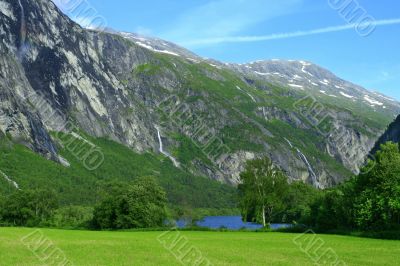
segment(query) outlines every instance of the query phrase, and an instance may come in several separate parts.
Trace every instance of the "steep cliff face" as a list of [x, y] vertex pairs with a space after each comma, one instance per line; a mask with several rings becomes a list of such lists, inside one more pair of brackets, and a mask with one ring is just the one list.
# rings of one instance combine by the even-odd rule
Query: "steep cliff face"
[[381, 144], [383, 144], [386, 142], [390, 141], [395, 143], [399, 143], [400, 141], [400, 116], [398, 116], [388, 127], [387, 129], [377, 141], [374, 146], [371, 152], [373, 154], [375, 154], [379, 149]]
[[168, 156], [182, 170], [235, 184], [246, 160], [267, 155], [293, 179], [303, 180], [319, 187], [332, 186], [358, 170], [368, 152], [392, 117], [400, 111], [399, 103], [380, 95], [374, 94], [336, 77], [331, 73], [307, 62], [297, 61], [263, 61], [240, 65], [207, 60], [171, 43], [130, 33], [100, 32], [83, 29], [58, 11], [50, 0], [0, 0], [0, 31], [2, 40], [0, 44], [0, 130], [10, 135], [14, 141], [21, 142], [50, 159], [66, 163], [59, 155], [49, 132], [82, 131], [94, 137], [106, 137], [121, 143], [138, 152], [158, 152]]

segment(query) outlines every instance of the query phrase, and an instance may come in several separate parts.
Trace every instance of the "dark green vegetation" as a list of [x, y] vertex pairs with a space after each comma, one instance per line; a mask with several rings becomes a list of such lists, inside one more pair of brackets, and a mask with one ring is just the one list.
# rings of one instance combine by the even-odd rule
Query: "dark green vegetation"
[[[184, 113], [179, 111], [172, 114], [160, 108], [158, 109], [161, 121], [165, 124], [165, 129], [171, 132], [170, 137], [176, 141], [175, 147], [171, 147], [175, 154], [189, 169], [193, 169], [192, 160], [195, 159], [213, 170], [216, 166], [215, 162], [206, 158], [199, 149], [194, 148], [196, 139], [183, 136], [181, 131], [188, 132], [194, 132], [196, 126], [201, 125], [211, 129], [222, 142], [229, 148], [231, 152], [249, 151], [257, 153], [263, 153], [267, 143], [270, 150], [283, 152], [287, 144], [284, 138], [289, 139], [301, 150], [316, 169], [321, 169], [335, 176], [339, 181], [350, 177], [352, 173], [342, 165], [340, 161], [327, 154], [325, 144], [326, 138], [317, 132], [307, 119], [301, 116], [295, 106], [298, 100], [308, 95], [307, 93], [278, 86], [252, 76], [245, 80], [231, 70], [222, 68], [215, 68], [204, 62], [195, 64], [179, 57], [158, 54], [154, 54], [147, 64], [140, 65], [131, 71], [133, 76], [128, 78], [131, 83], [138, 80], [150, 87], [157, 88], [164, 93], [168, 91], [160, 85], [158, 79], [174, 76], [180, 83], [174, 95], [174, 105], [177, 100], [190, 110], [191, 115], [187, 118]], [[390, 117], [383, 113], [374, 111], [362, 105], [355, 105], [351, 100], [334, 101], [329, 97], [324, 97], [318, 94], [318, 102], [328, 110], [334, 113], [344, 113], [352, 118], [345, 124], [350, 128], [355, 128], [364, 134], [365, 126], [381, 130], [391, 121]], [[263, 108], [273, 108], [278, 114], [276, 118], [274, 113], [267, 119], [263, 114]], [[291, 118], [293, 114], [304, 126], [296, 125]], [[211, 143], [210, 149], [217, 149], [218, 143]], [[297, 151], [292, 151], [292, 156], [297, 158]], [[305, 167], [297, 170], [308, 171]], [[371, 132], [365, 132], [370, 138]]]
[[[98, 203], [110, 182], [117, 182], [128, 183], [144, 176], [154, 176], [165, 191], [169, 206], [174, 214], [194, 213], [197, 208], [202, 213], [214, 213], [220, 211], [225, 212], [234, 212], [236, 192], [235, 188], [203, 177], [196, 176], [173, 166], [172, 162], [163, 156], [150, 153], [138, 154], [122, 145], [107, 139], [92, 138], [80, 132], [79, 134], [97, 146], [104, 155], [104, 161], [99, 168], [92, 171], [87, 170], [82, 162], [74, 154], [88, 146], [81, 140], [74, 139], [73, 145], [66, 145], [65, 141], [70, 140], [71, 136], [56, 134], [62, 137], [58, 146], [60, 154], [72, 164], [68, 168], [46, 159], [22, 145], [13, 143], [5, 136], [1, 137], [0, 154], [0, 170], [5, 173], [20, 186], [22, 190], [36, 190], [44, 188], [56, 194], [59, 205], [64, 209], [57, 211], [59, 217], [63, 213], [86, 212], [87, 208], [92, 207]], [[9, 182], [1, 176], [0, 181], [0, 192], [2, 196], [12, 195], [17, 189]]]
[[152, 177], [144, 177], [137, 180], [132, 184], [128, 186], [124, 184], [111, 184], [108, 186], [109, 192], [94, 210], [93, 221], [93, 227], [99, 229], [119, 229], [142, 228], [149, 228], [162, 227], [167, 217], [167, 200], [165, 192], [156, 182]]
[[243, 215], [245, 221], [250, 221], [254, 220], [260, 222], [265, 227], [267, 223], [271, 222], [273, 218], [273, 214], [278, 210], [282, 210], [284, 207], [284, 201], [285, 193], [287, 193], [288, 187], [287, 177], [278, 169], [276, 169], [268, 158], [258, 159], [248, 162], [245, 171], [240, 174], [241, 183], [239, 186], [239, 193], [241, 200], [241, 207]]
[[130, 183], [109, 183], [104, 186], [102, 193], [98, 193], [99, 202], [94, 209], [77, 206], [59, 207], [56, 193], [49, 190], [19, 190], [0, 200], [0, 224], [11, 226], [30, 226], [76, 228], [107, 229], [123, 229], [138, 228], [163, 227], [167, 218], [167, 200], [165, 192], [157, 183], [153, 177], [144, 177], [136, 179]]
[[315, 188], [302, 182], [296, 182], [288, 183], [287, 178], [282, 171], [272, 164], [268, 158], [262, 158], [249, 161], [246, 166], [245, 171], [241, 173], [240, 177], [242, 182], [239, 186], [239, 205], [245, 221], [262, 223], [265, 226], [272, 222], [296, 223], [301, 222], [310, 217], [311, 213], [311, 205], [315, 203], [323, 193]]
[[3, 199], [0, 199], [0, 223], [13, 226], [36, 226], [48, 224], [53, 216], [58, 204], [55, 193], [47, 190], [28, 190], [26, 191], [19, 191], [14, 193]]
[[[324, 232], [331, 231], [341, 232], [348, 231], [377, 232], [391, 231], [396, 232], [391, 238], [399, 238], [400, 220], [400, 156], [399, 145], [389, 142], [381, 146], [381, 150], [377, 152], [374, 160], [369, 160], [368, 164], [363, 167], [360, 174], [334, 188], [319, 191], [307, 185], [299, 183], [287, 183], [283, 175], [279, 170], [274, 168], [268, 159], [257, 159], [249, 162], [241, 177], [243, 184], [239, 186], [240, 205], [243, 217], [248, 221], [265, 222], [292, 222], [296, 224], [303, 224]], [[389, 237], [378, 234], [374, 235], [378, 237]]]
[[[350, 266], [380, 265], [398, 265], [400, 250], [400, 241], [379, 240], [344, 236], [326, 235], [316, 235], [314, 239], [302, 239], [300, 234], [278, 233], [224, 232], [179, 232], [179, 234], [171, 234], [167, 244], [174, 247], [168, 251], [158, 240], [163, 232], [113, 232], [73, 231], [41, 229], [40, 232], [44, 239], [51, 241], [55, 247], [60, 249], [72, 265], [96, 265], [100, 266], [119, 265], [140, 265], [153, 266], [166, 265], [173, 266], [182, 264], [173, 254], [184, 254], [187, 249], [193, 247], [200, 251], [203, 257], [210, 261], [211, 265], [244, 265], [296, 265], [303, 266], [314, 265], [315, 258], [331, 248], [337, 256], [338, 260]], [[40, 253], [38, 257], [20, 240], [35, 230], [26, 228], [0, 228], [0, 260], [2, 265], [44, 265], [40, 259], [47, 253]], [[186, 249], [179, 251], [181, 244], [171, 245], [176, 236], [186, 238], [188, 242]], [[301, 246], [295, 243], [301, 243], [304, 249], [310, 243], [315, 243], [309, 250], [309, 254], [302, 251]], [[181, 256], [186, 265], [195, 265], [188, 263], [191, 258], [190, 256]], [[323, 241], [323, 246], [318, 249], [320, 242], [314, 242], [318, 240]], [[324, 262], [328, 258], [324, 256], [319, 262]]]
[[376, 230], [400, 230], [400, 154], [398, 144], [388, 143], [381, 145], [381, 150], [376, 153], [374, 160], [370, 160], [368, 164], [361, 171], [359, 175], [341, 185], [336, 188], [326, 191], [323, 197], [312, 206], [311, 224], [322, 229], [339, 229], [344, 228], [357, 229], [365, 231]]
[[[189, 53], [175, 54], [158, 53], [125, 34], [89, 31], [80, 28], [65, 16], [47, 0], [25, 1], [8, 1], [7, 15], [0, 18], [4, 39], [0, 44], [2, 55], [0, 64], [1, 116], [2, 144], [0, 150], [0, 171], [5, 174], [1, 181], [0, 191], [6, 204], [14, 203], [22, 207], [9, 216], [13, 210], [4, 208], [7, 223], [22, 225], [43, 224], [49, 220], [59, 226], [64, 224], [74, 226], [91, 219], [92, 209], [97, 206], [96, 213], [103, 217], [98, 223], [98, 228], [119, 228], [157, 225], [161, 219], [153, 216], [151, 222], [126, 221], [140, 211], [131, 205], [130, 195], [138, 195], [131, 185], [143, 176], [153, 176], [166, 193], [167, 206], [173, 215], [191, 215], [232, 211], [235, 206], [236, 189], [211, 180], [216, 179], [233, 183], [246, 158], [269, 156], [291, 179], [312, 182], [310, 172], [315, 172], [325, 187], [333, 186], [348, 178], [361, 162], [343, 164], [346, 151], [335, 150], [339, 141], [330, 144], [294, 104], [309, 93], [335, 115], [324, 127], [332, 130], [332, 125], [348, 129], [347, 140], [355, 144], [350, 150], [367, 147], [378, 135], [398, 108], [397, 104], [387, 105], [387, 110], [370, 108], [363, 99], [328, 98], [319, 92], [323, 84], [311, 86], [311, 80], [301, 89], [289, 88], [288, 82], [295, 77], [294, 73], [305, 72], [305, 64], [283, 62], [282, 72], [287, 72], [281, 80], [255, 70], [272, 63], [251, 64], [254, 70], [245, 71], [235, 64], [222, 64], [201, 58]], [[264, 196], [273, 195], [262, 207], [272, 209], [266, 220], [299, 220], [309, 212], [308, 206], [314, 194], [300, 185], [286, 186], [281, 177]], [[58, 207], [51, 205], [47, 212], [39, 211], [37, 202], [30, 206], [26, 201], [40, 202], [42, 188], [57, 196]], [[87, 169], [86, 153], [94, 147], [104, 155], [104, 162], [97, 168]], [[171, 161], [156, 152], [160, 128], [165, 149], [178, 159], [182, 168], [174, 167]], [[188, 108], [171, 113], [158, 107], [163, 100], [175, 95], [174, 106], [180, 103]], [[61, 134], [59, 125], [65, 122], [73, 123], [79, 136]], [[220, 141], [204, 144], [206, 137], [194, 138], [192, 133], [200, 128]], [[209, 150], [217, 152], [220, 144], [228, 149], [221, 152], [225, 160], [207, 157]], [[114, 182], [130, 189], [117, 195], [107, 190]], [[319, 79], [328, 74], [322, 69], [314, 66]], [[21, 39], [20, 25], [27, 30], [27, 36]], [[20, 53], [25, 41], [30, 52]], [[21, 192], [15, 193], [17, 187], [13, 181], [19, 184]], [[328, 73], [336, 83], [342, 81]], [[148, 201], [160, 208], [162, 204]], [[48, 161], [37, 153], [52, 159]], [[304, 189], [307, 197], [301, 198]], [[349, 85], [349, 90], [358, 88]]]

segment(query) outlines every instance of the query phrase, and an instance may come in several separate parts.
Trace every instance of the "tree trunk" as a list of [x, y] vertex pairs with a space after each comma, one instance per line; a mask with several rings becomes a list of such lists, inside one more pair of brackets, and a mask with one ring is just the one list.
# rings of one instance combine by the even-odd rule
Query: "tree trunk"
[[267, 226], [266, 225], [265, 209], [265, 205], [263, 205], [262, 208], [262, 213], [263, 223], [263, 227]]

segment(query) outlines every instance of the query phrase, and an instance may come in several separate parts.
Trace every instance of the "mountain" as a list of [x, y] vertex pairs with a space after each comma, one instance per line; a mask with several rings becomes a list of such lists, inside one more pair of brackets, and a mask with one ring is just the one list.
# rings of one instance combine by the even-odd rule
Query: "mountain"
[[[93, 180], [102, 178], [101, 172], [93, 175], [90, 168], [103, 167], [102, 163], [120, 173], [123, 159], [112, 165], [114, 152], [104, 152], [99, 144], [105, 139], [113, 144], [106, 147], [125, 146], [132, 152], [131, 156], [152, 156], [166, 159], [176, 171], [186, 173], [187, 178], [207, 177], [227, 184], [236, 184], [246, 161], [253, 158], [267, 155], [293, 180], [302, 180], [320, 188], [336, 185], [358, 171], [369, 151], [390, 122], [400, 111], [400, 104], [394, 100], [343, 80], [319, 66], [303, 61], [266, 60], [245, 64], [229, 64], [203, 58], [170, 42], [130, 33], [109, 30], [102, 32], [84, 29], [69, 19], [50, 0], [0, 0], [0, 31], [2, 40], [0, 44], [0, 128], [2, 135], [18, 145], [19, 154], [29, 153], [21, 150], [25, 147], [56, 163], [57, 167], [75, 169], [77, 163], [88, 164], [85, 171]], [[18, 183], [25, 183], [28, 170], [22, 173], [13, 167], [13, 151], [0, 160], [0, 167], [7, 176]], [[92, 153], [82, 157], [80, 151], [70, 145], [74, 140], [89, 146]], [[160, 173], [161, 165], [146, 165], [150, 171]], [[67, 171], [58, 178], [68, 178], [71, 173]], [[143, 160], [132, 160], [138, 168]], [[74, 178], [69, 181], [76, 185], [81, 181]], [[181, 179], [179, 184], [188, 186], [187, 180]], [[68, 136], [70, 143], [63, 142], [63, 136]], [[165, 186], [173, 185], [165, 181]], [[139, 175], [135, 172], [126, 174]]]
[[400, 141], [400, 116], [398, 116], [388, 127], [387, 129], [377, 141], [371, 152], [371, 154], [375, 154], [379, 149], [381, 144], [383, 144], [386, 142], [390, 141], [395, 143], [399, 143]]

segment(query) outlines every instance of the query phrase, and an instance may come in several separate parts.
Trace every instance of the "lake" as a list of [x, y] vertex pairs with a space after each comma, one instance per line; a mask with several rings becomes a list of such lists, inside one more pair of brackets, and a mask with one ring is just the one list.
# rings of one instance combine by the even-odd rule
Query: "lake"
[[[241, 216], [206, 216], [203, 220], [196, 222], [196, 225], [199, 226], [208, 228], [213, 229], [226, 228], [232, 230], [237, 230], [245, 228], [249, 230], [254, 230], [262, 228], [261, 224], [247, 222], [243, 222]], [[271, 229], [287, 228], [291, 226], [290, 224], [271, 224]], [[187, 223], [186, 221], [182, 219], [176, 222], [178, 228], [182, 228], [186, 227]]]

